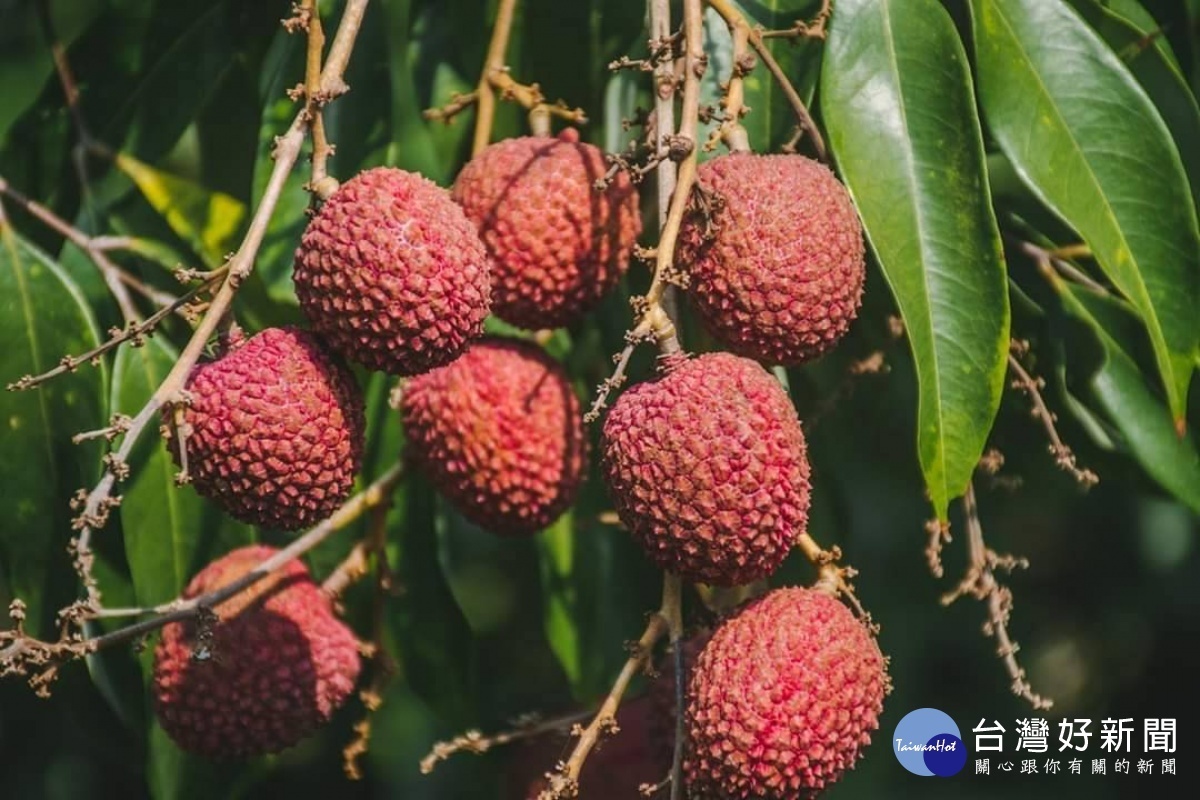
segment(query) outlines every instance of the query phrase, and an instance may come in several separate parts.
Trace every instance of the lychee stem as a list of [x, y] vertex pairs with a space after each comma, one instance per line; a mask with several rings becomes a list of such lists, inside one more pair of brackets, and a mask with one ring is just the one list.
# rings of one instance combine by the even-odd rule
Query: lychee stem
[[722, 17], [732, 28], [745, 30], [750, 43], [764, 63], [789, 102], [800, 126], [809, 136], [818, 159], [824, 162], [829, 160], [823, 138], [804, 102], [768, 48], [760, 30], [752, 26], [746, 18], [730, 0], [707, 0], [708, 5]]
[[575, 727], [579, 739], [569, 757], [555, 773], [549, 776], [548, 788], [539, 794], [538, 800], [556, 800], [578, 797], [579, 775], [586, 760], [603, 735], [614, 729], [616, 712], [632, 679], [647, 663], [655, 645], [664, 634], [669, 634], [672, 627], [671, 618], [680, 613], [681, 585], [678, 577], [668, 574], [664, 576], [663, 601], [659, 610], [651, 615], [646, 628], [639, 640], [633, 645], [631, 654], [614, 683], [609, 693], [586, 728]]

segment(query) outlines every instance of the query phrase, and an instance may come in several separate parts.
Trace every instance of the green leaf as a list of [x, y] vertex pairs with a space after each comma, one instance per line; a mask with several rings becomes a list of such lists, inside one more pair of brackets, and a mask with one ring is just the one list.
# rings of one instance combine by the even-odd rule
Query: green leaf
[[[105, 418], [106, 368], [86, 365], [32, 390], [0, 392], [0, 425], [7, 454], [0, 462], [0, 513], [5, 521], [0, 528], [0, 559], [13, 595], [24, 599], [29, 609], [29, 629], [41, 631], [47, 573], [52, 559], [65, 559], [65, 549], [71, 534], [71, 513], [67, 505], [76, 490], [93, 482], [102, 448], [95, 442], [77, 446], [70, 441], [75, 433], [101, 428]], [[78, 288], [51, 258], [25, 241], [0, 216], [0, 343], [0, 375], [5, 383], [52, 369], [64, 355], [77, 355], [96, 346], [99, 337], [90, 312]]]
[[[4, 139], [13, 123], [35, 102], [46, 83], [55, 74], [51, 53], [37, 22], [38, 13], [35, 3], [14, 3], [5, 8], [5, 28], [4, 45], [0, 49], [0, 142]], [[66, 47], [83, 32], [103, 10], [102, 0], [76, 0], [71, 4], [57, 3], [50, 6], [55, 31], [61, 43]]]
[[237, 763], [217, 763], [205, 760], [181, 750], [170, 738], [156, 719], [150, 721], [147, 746], [148, 758], [147, 780], [153, 800], [203, 800], [207, 798], [236, 796], [233, 790], [239, 785], [249, 782], [261, 768]]
[[[202, 500], [192, 488], [175, 486], [176, 465], [160, 437], [145, 435], [130, 456], [131, 477], [122, 485], [123, 500], [120, 511], [126, 551], [137, 603], [144, 606], [165, 603], [178, 595], [191, 577], [213, 556], [254, 540], [253, 529], [228, 519]], [[112, 408], [127, 414], [137, 413], [166, 376], [177, 358], [175, 350], [156, 336], [141, 348], [119, 350], [113, 369]]]
[[1200, 233], [1182, 162], [1163, 119], [1127, 68], [1071, 8], [1060, 0], [971, 0], [982, 105], [994, 136], [1025, 182], [1087, 242], [1106, 275], [1137, 308], [1149, 333], [1172, 415], [1182, 427], [1189, 384], [1200, 347]]
[[1096, 0], [1073, 0], [1074, 6], [1087, 21], [1104, 39], [1115, 53], [1124, 61], [1163, 117], [1183, 162], [1191, 189], [1194, 207], [1200, 207], [1200, 134], [1200, 109], [1187, 81], [1164, 36], [1154, 34], [1160, 28], [1153, 18], [1133, 0], [1108, 0], [1107, 4]]
[[214, 266], [223, 262], [227, 253], [236, 248], [247, 212], [245, 205], [227, 194], [211, 191], [193, 182], [154, 168], [127, 155], [118, 153], [115, 158], [115, 165], [135, 182], [147, 200], [159, 213], [179, 236], [190, 243], [205, 259], [207, 264]]
[[841, 172], [860, 211], [868, 237], [902, 313], [916, 366], [919, 387], [918, 454], [934, 509], [944, 520], [950, 500], [965, 491], [998, 410], [1004, 380], [1010, 321], [1005, 264], [991, 204], [981, 136], [965, 53], [949, 16], [936, 0], [901, 3], [890, 0], [843, 0], [835, 6], [822, 69], [821, 106]]
[[1093, 403], [1120, 433], [1128, 450], [1154, 480], [1195, 512], [1200, 513], [1200, 456], [1190, 435], [1178, 436], [1161, 402], [1148, 387], [1142, 374], [1118, 332], [1132, 327], [1137, 334], [1137, 319], [1123, 303], [1101, 296], [1052, 276], [1064, 312], [1084, 328], [1097, 355], [1091, 358], [1076, 356], [1076, 362], [1071, 362], [1072, 348], [1067, 349], [1069, 377], [1085, 386]]
[[389, 513], [389, 532], [398, 552], [392, 563], [405, 593], [390, 602], [388, 618], [403, 655], [405, 673], [415, 692], [430, 704], [446, 722], [456, 725], [473, 724], [477, 681], [476, 656], [471, 630], [445, 578], [439, 551], [438, 518], [435, 491], [421, 475], [412, 475], [403, 486], [403, 508]]
[[574, 691], [578, 692], [582, 675], [577, 587], [572, 579], [575, 555], [574, 540], [574, 514], [569, 511], [536, 538], [544, 601], [543, 624], [547, 638]]
[[[444, 185], [452, 176], [450, 169], [455, 152], [470, 129], [463, 119], [448, 126], [438, 122], [434, 127], [423, 120], [414, 74], [425, 44], [425, 37], [411, 37], [412, 3], [408, 0], [384, 0], [381, 6], [388, 38], [387, 52], [390, 64], [390, 110], [391, 142], [388, 149], [387, 162], [404, 169], [416, 171]], [[435, 102], [440, 103], [457, 92], [469, 91], [470, 87], [444, 64], [439, 64], [436, 72], [442, 80], [433, 82], [438, 88]], [[450, 149], [438, 149], [437, 138], [450, 140]]]

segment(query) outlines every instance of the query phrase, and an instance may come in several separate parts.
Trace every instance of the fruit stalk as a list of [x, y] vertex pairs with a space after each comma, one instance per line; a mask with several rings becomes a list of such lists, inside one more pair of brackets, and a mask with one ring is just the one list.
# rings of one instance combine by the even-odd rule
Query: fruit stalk
[[770, 51], [760, 31], [749, 23], [745, 16], [728, 0], [707, 0], [709, 6], [720, 15], [735, 32], [739, 30], [744, 31], [751, 45], [762, 60], [783, 92], [797, 118], [798, 124], [810, 137], [818, 159], [824, 162], [828, 161], [827, 151], [823, 138], [811, 116], [806, 105]]
[[0, 632], [0, 677], [11, 674], [29, 674], [31, 684], [44, 689], [62, 663], [94, 653], [106, 647], [134, 641], [170, 623], [194, 619], [273, 573], [291, 561], [303, 555], [371, 509], [390, 501], [391, 494], [405, 475], [404, 463], [401, 459], [360, 493], [354, 496], [328, 518], [299, 537], [238, 579], [216, 590], [188, 600], [176, 599], [150, 609], [115, 609], [94, 616], [129, 616], [150, 613], [151, 617], [103, 635], [87, 639], [66, 637], [54, 642], [41, 641], [24, 635], [20, 630]]

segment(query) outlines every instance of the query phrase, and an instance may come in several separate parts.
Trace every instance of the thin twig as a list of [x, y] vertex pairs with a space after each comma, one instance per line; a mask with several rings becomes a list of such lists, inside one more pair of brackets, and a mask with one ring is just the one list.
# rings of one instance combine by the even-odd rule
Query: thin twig
[[616, 727], [615, 716], [625, 693], [634, 676], [647, 664], [657, 641], [670, 631], [670, 621], [680, 613], [676, 607], [681, 600], [679, 578], [668, 574], [664, 578], [662, 607], [650, 617], [644, 633], [632, 647], [631, 653], [600, 708], [586, 727], [575, 726], [573, 732], [579, 737], [570, 755], [554, 773], [550, 774], [547, 788], [539, 794], [538, 800], [565, 800], [578, 797], [580, 772], [589, 755], [601, 738]]
[[1063, 277], [1088, 289], [1097, 294], [1106, 296], [1110, 295], [1109, 290], [1067, 259], [1090, 255], [1090, 250], [1084, 246], [1069, 246], [1051, 251], [1031, 242], [1007, 236], [1005, 238], [1017, 247], [1021, 252], [1035, 261], [1041, 269], [1057, 273]]
[[1011, 679], [1013, 693], [1029, 702], [1034, 709], [1049, 709], [1054, 702], [1035, 693], [1016, 657], [1019, 647], [1010, 637], [1007, 628], [1013, 605], [1012, 591], [997, 580], [994, 573], [998, 568], [1011, 572], [1014, 568], [1028, 568], [1028, 562], [1024, 559], [1000, 555], [986, 546], [977, 507], [973, 484], [969, 484], [962, 500], [968, 532], [969, 563], [966, 573], [956, 588], [942, 596], [942, 605], [949, 605], [959, 598], [968, 595], [987, 603], [988, 619], [983, 628], [985, 635], [996, 639], [998, 655], [1002, 660]]
[[483, 754], [496, 747], [558, 731], [566, 731], [582, 722], [589, 721], [594, 713], [590, 710], [572, 712], [567, 715], [544, 719], [537, 715], [531, 715], [527, 718], [518, 720], [514, 728], [485, 736], [480, 730], [470, 730], [449, 740], [435, 743], [428, 754], [421, 759], [419, 766], [421, 774], [431, 774], [440, 763], [459, 753]]
[[1011, 387], [1025, 393], [1032, 402], [1031, 415], [1041, 423], [1050, 441], [1048, 448], [1058, 466], [1070, 474], [1085, 490], [1099, 483], [1099, 476], [1091, 469], [1079, 467], [1074, 451], [1062, 439], [1055, 424], [1057, 418], [1049, 409], [1041, 393], [1045, 384], [1043, 379], [1034, 377], [1025, 369], [1011, 347], [1008, 357], [1009, 368], [1015, 376], [1010, 383]]
[[0, 176], [0, 194], [7, 196], [23, 208], [31, 215], [78, 247], [99, 270], [126, 323], [135, 323], [140, 317], [126, 286], [129, 276], [107, 256], [105, 251], [94, 246], [93, 239], [76, 228], [43, 205], [25, 196], [10, 185], [7, 180]]
[[732, 38], [732, 57], [730, 75], [721, 99], [722, 117], [720, 124], [714, 129], [704, 147], [705, 151], [711, 152], [716, 149], [718, 142], [723, 141], [731, 153], [750, 152], [751, 148], [747, 131], [741, 123], [741, 119], [749, 110], [745, 107], [744, 77], [752, 71], [755, 65], [755, 58], [748, 50], [748, 27], [729, 26]]
[[327, 160], [335, 151], [326, 138], [322, 109], [328, 99], [322, 92], [322, 58], [325, 41], [325, 36], [316, 0], [303, 0], [299, 13], [307, 33], [305, 81], [303, 86], [305, 98], [305, 111], [309, 116], [312, 140], [311, 175], [307, 188], [320, 199], [327, 199], [338, 189], [338, 182], [327, 174]]
[[499, 0], [496, 19], [481, 76], [475, 93], [478, 108], [476, 117], [472, 149], [472, 155], [478, 155], [489, 144], [495, 115], [496, 97], [491, 78], [492, 72], [503, 72], [506, 51], [511, 33], [516, 4], [516, 0]]
[[81, 108], [79, 90], [66, 51], [55, 30], [51, 8], [51, 0], [38, 0], [39, 23], [50, 48], [55, 69], [78, 141], [70, 153], [77, 177], [85, 210], [88, 215], [90, 225], [94, 228], [98, 227], [90, 200], [91, 196], [91, 180], [88, 172], [87, 157], [96, 141], [92, 135]]
[[446, 104], [440, 107], [427, 109], [422, 112], [423, 118], [430, 121], [438, 121], [449, 125], [458, 114], [476, 105], [479, 96], [477, 90], [465, 93], [454, 93]]
[[773, 78], [784, 93], [801, 127], [806, 131], [812, 142], [814, 150], [821, 161], [826, 161], [828, 157], [824, 140], [804, 102], [789, 79], [772, 54], [760, 31], [749, 23], [745, 16], [728, 0], [706, 0], [711, 8], [719, 14], [732, 29], [744, 29], [750, 43], [769, 70]]
[[764, 39], [780, 38], [825, 40], [827, 33], [827, 25], [832, 12], [832, 0], [823, 0], [822, 6], [810, 21], [796, 20], [791, 28], [780, 30], [762, 30], [762, 35]]
[[[153, 617], [93, 638], [83, 638], [77, 634], [67, 635], [55, 642], [42, 641], [26, 636], [18, 629], [0, 632], [0, 677], [23, 674], [43, 689], [62, 663], [91, 654], [107, 647], [134, 641], [170, 623], [191, 619], [210, 611], [226, 600], [261, 580], [326, 540], [333, 533], [344, 528], [366, 511], [390, 500], [391, 493], [404, 475], [403, 461], [396, 463], [362, 492], [350, 499], [331, 516], [272, 555], [243, 576], [221, 588], [191, 599], [179, 598], [147, 610]], [[80, 620], [94, 618], [95, 614], [80, 614]]]
[[76, 356], [65, 355], [57, 366], [39, 375], [26, 375], [7, 385], [7, 390], [16, 391], [34, 388], [51, 379], [65, 373], [74, 371], [85, 364], [97, 364], [100, 357], [127, 342], [138, 347], [157, 327], [166, 317], [188, 305], [201, 294], [212, 289], [217, 283], [220, 277], [214, 277], [195, 287], [182, 297], [176, 299], [170, 304], [161, 308], [145, 320], [122, 329], [113, 329], [110, 333], [110, 338], [93, 349]]

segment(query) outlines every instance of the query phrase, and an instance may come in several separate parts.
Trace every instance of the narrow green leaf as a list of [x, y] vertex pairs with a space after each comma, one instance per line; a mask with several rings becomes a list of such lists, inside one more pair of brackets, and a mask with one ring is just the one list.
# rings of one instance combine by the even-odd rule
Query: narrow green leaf
[[205, 760], [181, 750], [169, 737], [157, 720], [150, 720], [147, 744], [148, 762], [147, 780], [153, 800], [203, 800], [207, 798], [232, 796], [231, 788], [246, 781], [248, 774], [253, 774], [256, 770], [239, 763], [217, 763]]
[[1200, 456], [1190, 435], [1178, 436], [1161, 402], [1147, 386], [1146, 381], [1119, 334], [1122, 328], [1137, 328], [1137, 319], [1124, 305], [1058, 279], [1053, 279], [1064, 312], [1086, 330], [1096, 355], [1088, 358], [1075, 351], [1076, 363], [1071, 362], [1072, 349], [1068, 349], [1068, 372], [1070, 378], [1084, 385], [1094, 403], [1121, 435], [1128, 450], [1154, 480], [1195, 512], [1200, 513]]
[[1200, 207], [1200, 107], [1164, 36], [1154, 34], [1160, 28], [1153, 18], [1133, 0], [1108, 0], [1107, 4], [1098, 0], [1072, 0], [1074, 6], [1120, 58], [1124, 61], [1163, 117], [1183, 162], [1191, 189], [1194, 207]]
[[209, 190], [193, 182], [154, 168], [126, 154], [117, 154], [115, 160], [117, 167], [135, 182], [146, 199], [163, 217], [175, 233], [195, 247], [209, 265], [217, 265], [225, 261], [225, 255], [235, 248], [247, 214], [245, 205], [227, 194]]
[[[411, 37], [413, 5], [410, 0], [384, 0], [380, 7], [388, 34], [387, 53], [389, 61], [391, 142], [388, 150], [387, 163], [421, 173], [434, 180], [445, 184], [451, 177], [449, 161], [442, 159], [447, 154], [453, 160], [454, 150], [440, 154], [435, 141], [435, 133], [453, 138], [455, 148], [470, 129], [465, 120], [460, 120], [448, 127], [439, 122], [434, 127], [423, 120], [416, 88], [415, 71], [426, 43], [423, 37]], [[462, 80], [455, 80], [451, 70], [439, 70], [443, 78], [442, 90], [448, 90], [445, 95], [437, 94], [438, 98], [447, 98], [456, 92], [468, 91], [469, 87]]]
[[389, 516], [389, 530], [397, 548], [395, 570], [405, 593], [390, 602], [388, 617], [402, 653], [405, 672], [415, 692], [433, 707], [444, 720], [453, 725], [472, 724], [477, 681], [476, 656], [471, 629], [445, 578], [441, 562], [437, 525], [436, 492], [419, 474], [407, 479], [403, 491], [403, 515], [394, 510]]
[[[13, 595], [24, 600], [29, 608], [29, 628], [42, 630], [45, 580], [51, 559], [63, 559], [71, 530], [69, 501], [76, 490], [93, 482], [101, 451], [99, 442], [76, 446], [70, 440], [75, 433], [97, 429], [104, 424], [106, 369], [85, 365], [74, 373], [64, 374], [35, 390], [0, 392], [0, 426], [8, 455], [0, 461], [0, 514], [6, 522], [0, 528], [0, 559]], [[52, 369], [64, 355], [76, 355], [94, 347], [100, 340], [90, 311], [78, 288], [51, 258], [19, 237], [0, 216], [0, 343], [0, 384]]]
[[578, 694], [582, 674], [577, 590], [572, 579], [575, 559], [574, 536], [574, 513], [568, 512], [536, 538], [544, 601], [543, 624], [547, 638], [574, 691]]
[[965, 54], [950, 17], [936, 0], [842, 0], [836, 5], [822, 66], [821, 107], [839, 167], [859, 209], [869, 239], [903, 316], [917, 371], [919, 388], [918, 453], [932, 503], [939, 517], [945, 518], [950, 500], [965, 491], [998, 410], [1004, 378], [1010, 319], [1005, 265], [991, 202], [980, 129]]
[[[161, 438], [147, 435], [134, 450], [130, 457], [131, 476], [122, 486], [123, 501], [120, 510], [126, 553], [133, 582], [136, 600], [139, 605], [153, 605], [166, 602], [178, 595], [191, 577], [211, 557], [253, 540], [253, 529], [228, 519], [206, 503], [189, 487], [176, 487], [174, 479], [177, 469]], [[131, 415], [142, 407], [172, 367], [176, 358], [175, 350], [156, 336], [141, 348], [119, 350], [113, 369], [112, 408]]]
[[1188, 390], [1200, 346], [1200, 232], [1182, 162], [1164, 121], [1126, 66], [1063, 0], [971, 0], [982, 104], [992, 133], [1025, 182], [1087, 242], [1104, 272], [1138, 311], [1148, 329], [1173, 418], [1182, 427]]

